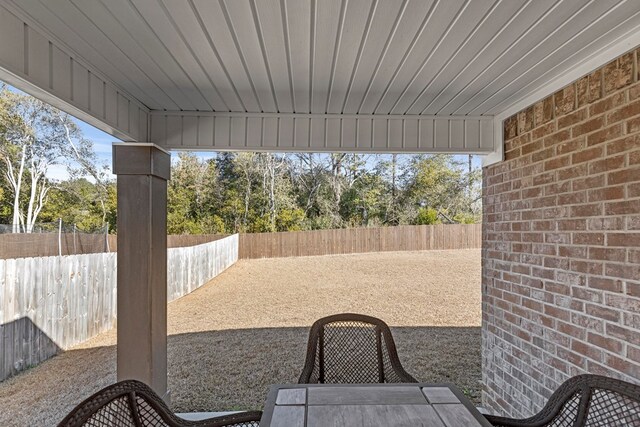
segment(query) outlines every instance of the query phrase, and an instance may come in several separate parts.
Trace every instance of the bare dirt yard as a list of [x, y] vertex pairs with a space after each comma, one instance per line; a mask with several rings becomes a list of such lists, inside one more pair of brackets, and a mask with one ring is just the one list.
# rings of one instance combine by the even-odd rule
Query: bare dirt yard
[[[296, 382], [302, 368], [309, 326], [319, 317], [342, 312], [357, 312], [381, 318], [391, 326], [402, 363], [409, 373], [424, 382], [453, 382], [478, 404], [481, 374], [480, 335], [481, 313], [480, 250], [454, 250], [448, 251], [397, 252], [240, 261], [208, 284], [169, 305], [168, 373], [173, 409], [178, 412], [217, 411], [261, 408], [270, 384]], [[0, 384], [0, 426], [52, 426], [85, 397], [116, 380], [115, 331], [110, 331]]]

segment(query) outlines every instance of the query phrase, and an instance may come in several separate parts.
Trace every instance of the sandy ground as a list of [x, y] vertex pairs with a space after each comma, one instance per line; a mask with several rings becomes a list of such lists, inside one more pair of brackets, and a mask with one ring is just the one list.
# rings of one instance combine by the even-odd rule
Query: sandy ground
[[[409, 373], [424, 382], [453, 382], [478, 404], [481, 374], [480, 339], [481, 303], [479, 250], [398, 252], [240, 261], [208, 284], [169, 305], [168, 373], [173, 409], [182, 412], [261, 408], [270, 384], [296, 382], [303, 365], [308, 328], [318, 318], [339, 312], [358, 312], [382, 318], [391, 326], [402, 363]], [[115, 331], [110, 331], [0, 384], [0, 426], [53, 426], [75, 405], [90, 394], [115, 381]]]

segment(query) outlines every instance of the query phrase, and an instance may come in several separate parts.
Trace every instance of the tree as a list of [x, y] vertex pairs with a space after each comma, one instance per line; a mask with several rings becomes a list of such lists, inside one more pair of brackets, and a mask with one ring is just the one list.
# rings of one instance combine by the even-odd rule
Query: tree
[[[4, 173], [12, 193], [12, 222], [13, 232], [31, 232], [36, 221], [45, 204], [51, 185], [46, 175], [52, 165], [64, 165], [70, 175], [76, 177], [87, 172], [102, 184], [104, 175], [95, 167], [95, 157], [91, 142], [84, 138], [80, 130], [70, 116], [41, 101], [27, 95], [11, 91], [5, 86], [0, 86], [0, 156], [5, 168]], [[102, 194], [106, 197], [106, 186]], [[103, 219], [107, 211], [103, 209]]]

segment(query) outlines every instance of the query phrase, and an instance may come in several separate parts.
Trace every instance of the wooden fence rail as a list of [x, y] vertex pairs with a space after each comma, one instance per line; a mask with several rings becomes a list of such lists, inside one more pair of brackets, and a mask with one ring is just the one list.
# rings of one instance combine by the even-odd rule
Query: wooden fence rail
[[[112, 234], [64, 233], [53, 233], [30, 233], [0, 234], [0, 259], [8, 259], [32, 257], [44, 257], [60, 255], [73, 255], [112, 252], [117, 252], [117, 236]], [[192, 246], [210, 242], [229, 236], [228, 234], [209, 234], [205, 235], [167, 235], [167, 244], [169, 248]]]
[[[116, 322], [116, 253], [93, 254], [0, 260], [0, 381], [24, 369], [35, 365], [57, 353], [114, 327]], [[212, 242], [190, 247], [168, 249], [168, 302], [199, 288], [238, 260], [238, 234]]]
[[239, 259], [287, 257], [388, 251], [433, 250], [438, 249], [465, 249], [481, 247], [481, 224], [454, 224], [446, 225], [399, 226], [395, 227], [339, 229], [293, 232], [240, 234]]

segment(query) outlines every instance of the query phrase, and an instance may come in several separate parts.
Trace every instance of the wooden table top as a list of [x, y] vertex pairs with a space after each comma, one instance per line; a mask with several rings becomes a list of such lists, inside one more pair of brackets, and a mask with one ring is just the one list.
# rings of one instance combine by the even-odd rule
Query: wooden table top
[[373, 384], [349, 385], [315, 384], [277, 385], [272, 386], [265, 404], [264, 413], [260, 423], [261, 427], [332, 427], [336, 426], [433, 427], [490, 427], [491, 425], [477, 410], [474, 406], [456, 387], [450, 384]]

